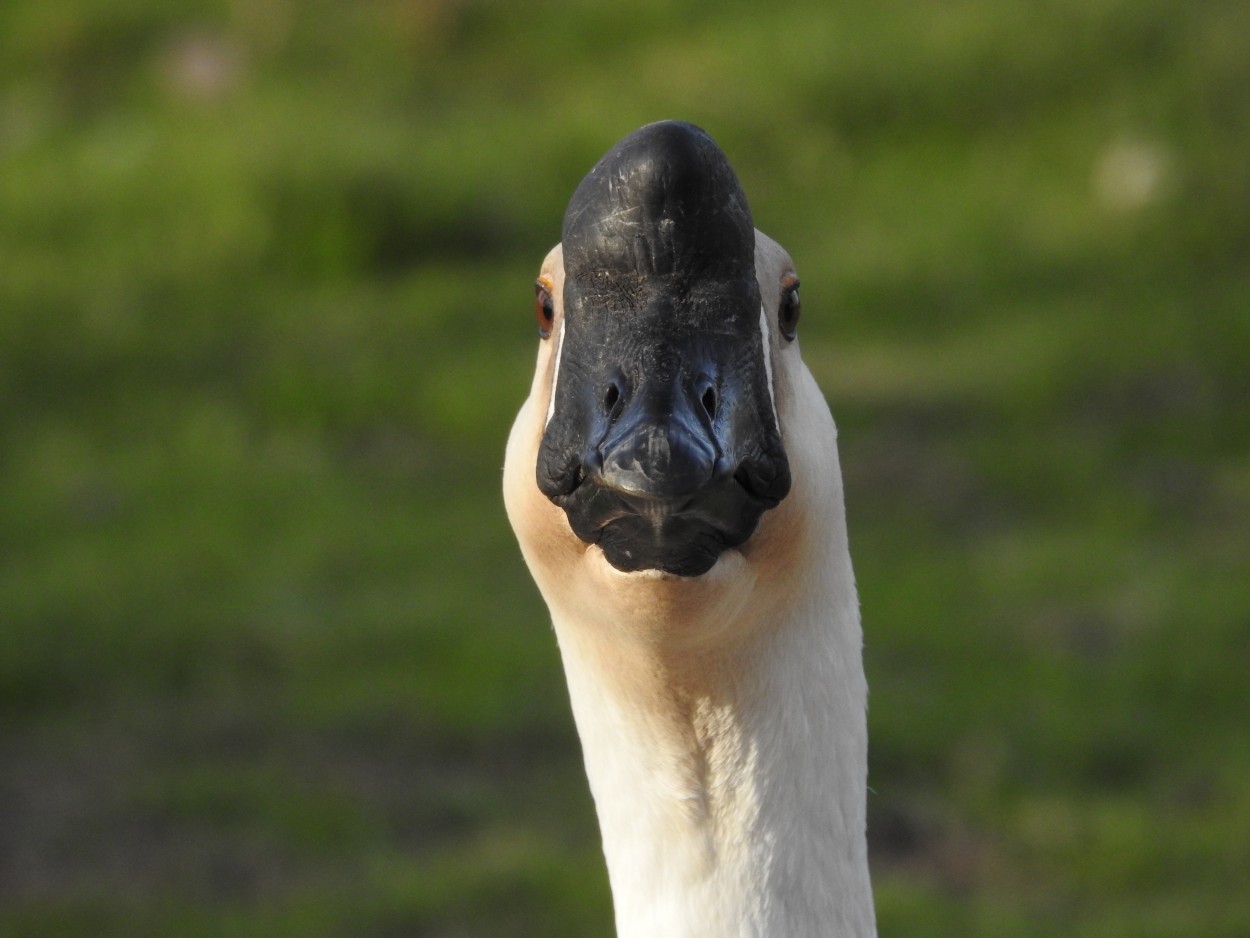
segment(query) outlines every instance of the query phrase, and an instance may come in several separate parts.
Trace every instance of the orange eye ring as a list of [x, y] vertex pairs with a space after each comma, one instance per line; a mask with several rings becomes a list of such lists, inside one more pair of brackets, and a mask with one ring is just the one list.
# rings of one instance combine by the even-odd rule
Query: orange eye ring
[[550, 336], [554, 320], [554, 308], [553, 285], [546, 277], [535, 280], [535, 316], [540, 337], [544, 340]]

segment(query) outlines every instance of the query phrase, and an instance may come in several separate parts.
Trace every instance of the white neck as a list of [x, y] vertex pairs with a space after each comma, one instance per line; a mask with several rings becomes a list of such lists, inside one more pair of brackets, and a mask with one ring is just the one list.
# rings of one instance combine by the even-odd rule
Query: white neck
[[[866, 695], [857, 604], [843, 535], [820, 569], [804, 571], [802, 584], [793, 583], [780, 613], [784, 620], [760, 621], [776, 603], [747, 603], [733, 611], [734, 588], [712, 616], [718, 619], [716, 635], [682, 642], [662, 627], [640, 633], [632, 622], [589, 621], [569, 609], [552, 608], [589, 778], [598, 811], [621, 938], [871, 936], [875, 931], [865, 843]], [[727, 557], [730, 577], [751, 578], [747, 565], [735, 573]], [[663, 602], [639, 612], [645, 618], [664, 608]]]
[[[541, 347], [533, 389], [512, 430], [505, 462], [504, 498], [523, 553], [553, 617], [604, 843], [621, 938], [872, 938], [875, 925], [866, 849], [866, 689], [857, 601], [847, 539], [835, 425], [818, 387], [798, 356], [797, 342], [782, 348], [768, 338], [774, 359], [774, 399], [793, 479], [792, 493], [764, 515], [748, 543], [723, 553], [714, 568], [696, 579], [617, 571], [574, 535], [563, 512], [539, 493], [534, 473], [554, 372], [550, 344]], [[790, 263], [780, 246], [757, 234], [758, 281], [777, 284]], [[558, 247], [548, 258], [558, 296], [562, 277]]]

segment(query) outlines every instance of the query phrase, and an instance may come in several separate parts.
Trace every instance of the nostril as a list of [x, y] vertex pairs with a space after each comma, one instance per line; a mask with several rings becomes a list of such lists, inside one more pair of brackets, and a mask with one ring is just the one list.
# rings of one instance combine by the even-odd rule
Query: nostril
[[718, 396], [714, 386], [709, 385], [701, 397], [701, 403], [705, 411], [710, 419], [715, 419], [718, 405]]
[[619, 387], [614, 381], [608, 388], [604, 395], [603, 402], [604, 411], [611, 416], [614, 416], [614, 412], [620, 400], [621, 395]]

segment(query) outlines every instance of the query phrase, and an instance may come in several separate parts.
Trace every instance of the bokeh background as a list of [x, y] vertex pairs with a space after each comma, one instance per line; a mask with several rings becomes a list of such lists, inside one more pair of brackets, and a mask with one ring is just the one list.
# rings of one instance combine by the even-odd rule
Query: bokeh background
[[608, 936], [610, 899], [553, 637], [505, 522], [499, 490], [504, 437], [528, 383], [536, 344], [531, 283], [577, 180], [618, 137], [650, 120], [678, 116], [706, 126], [735, 162], [760, 227], [790, 247], [804, 281], [803, 351], [838, 417], [872, 688], [870, 834], [881, 933], [894, 936], [1247, 936], [1250, 928], [1250, 56], [1250, 6], [1242, 0], [865, 0], [752, 3], [435, 0], [5, 0], [0, 6], [0, 936]]

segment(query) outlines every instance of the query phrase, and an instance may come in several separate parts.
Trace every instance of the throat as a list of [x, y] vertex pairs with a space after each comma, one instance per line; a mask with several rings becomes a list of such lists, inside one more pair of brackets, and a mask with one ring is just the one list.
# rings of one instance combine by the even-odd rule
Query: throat
[[589, 780], [598, 812], [621, 937], [862, 936], [874, 934], [864, 827], [866, 735], [858, 618], [852, 606], [842, 617], [800, 617], [726, 649], [683, 658], [680, 668], [657, 645], [609, 643], [604, 629], [556, 622]]

